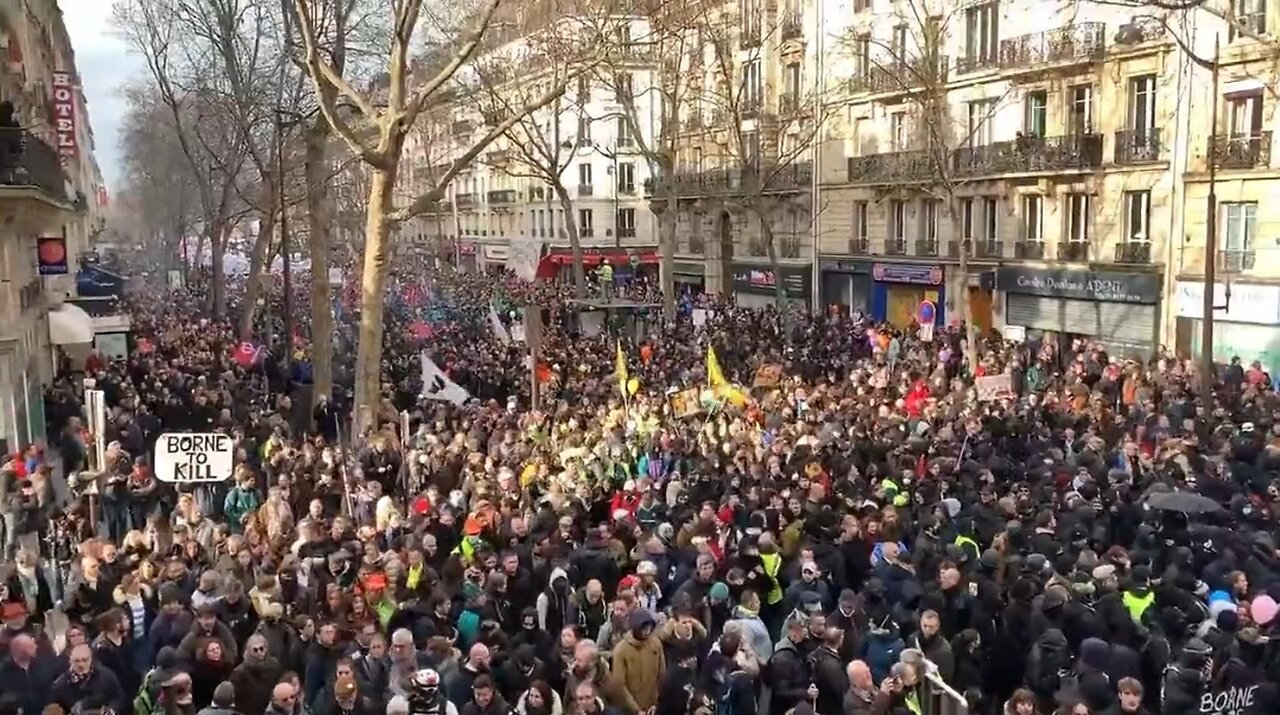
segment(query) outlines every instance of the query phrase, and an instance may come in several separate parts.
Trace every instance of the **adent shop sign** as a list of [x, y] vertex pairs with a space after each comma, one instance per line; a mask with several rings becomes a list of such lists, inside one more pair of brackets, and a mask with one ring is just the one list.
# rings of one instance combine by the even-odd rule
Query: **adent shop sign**
[[1013, 267], [1003, 267], [997, 270], [997, 288], [1006, 292], [1067, 299], [1144, 304], [1154, 304], [1159, 302], [1161, 280], [1159, 274], [1147, 273], [1118, 273], [1114, 272], [1042, 269], [1032, 269]]

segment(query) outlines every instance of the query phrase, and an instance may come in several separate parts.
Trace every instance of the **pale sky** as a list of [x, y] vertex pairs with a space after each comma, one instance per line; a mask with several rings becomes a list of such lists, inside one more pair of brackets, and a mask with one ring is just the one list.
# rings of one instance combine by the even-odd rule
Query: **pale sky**
[[62, 11], [76, 56], [76, 65], [87, 101], [91, 125], [94, 131], [95, 155], [108, 186], [113, 193], [120, 189], [121, 164], [119, 146], [120, 119], [126, 106], [118, 89], [131, 77], [138, 76], [144, 69], [142, 62], [130, 54], [126, 45], [117, 35], [111, 22], [112, 0], [57, 0]]

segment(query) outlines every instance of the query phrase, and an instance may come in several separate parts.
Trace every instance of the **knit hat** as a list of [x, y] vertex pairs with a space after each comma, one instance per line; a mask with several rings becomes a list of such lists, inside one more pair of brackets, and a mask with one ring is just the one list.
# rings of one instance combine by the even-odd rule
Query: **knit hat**
[[717, 582], [709, 589], [709, 596], [712, 601], [725, 601], [729, 599], [730, 595], [729, 587], [724, 582]]
[[1233, 633], [1238, 629], [1239, 623], [1239, 617], [1236, 610], [1224, 610], [1217, 614], [1216, 619], [1217, 627], [1221, 630], [1228, 633]]

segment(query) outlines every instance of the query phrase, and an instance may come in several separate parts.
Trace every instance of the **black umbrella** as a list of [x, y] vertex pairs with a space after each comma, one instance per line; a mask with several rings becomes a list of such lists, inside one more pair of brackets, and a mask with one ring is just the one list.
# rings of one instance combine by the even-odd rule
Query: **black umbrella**
[[1220, 513], [1226, 510], [1218, 503], [1207, 497], [1192, 492], [1163, 492], [1151, 494], [1146, 503], [1150, 508], [1159, 510], [1179, 512], [1190, 515], [1200, 515]]

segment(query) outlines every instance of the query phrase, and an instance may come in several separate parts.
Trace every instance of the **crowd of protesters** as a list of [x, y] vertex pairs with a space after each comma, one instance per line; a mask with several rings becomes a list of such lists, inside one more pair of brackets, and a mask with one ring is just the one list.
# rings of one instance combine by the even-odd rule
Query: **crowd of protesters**
[[[981, 339], [981, 365], [968, 370], [958, 328], [939, 328], [931, 341], [839, 311], [809, 315], [740, 308], [707, 296], [685, 296], [674, 320], [649, 310], [646, 333], [583, 330], [568, 286], [434, 270], [428, 295], [413, 289], [427, 269], [402, 266], [388, 298], [383, 426], [341, 443], [350, 412], [349, 364], [358, 305], [339, 305], [337, 391], [300, 421], [297, 387], [272, 364], [240, 365], [233, 323], [209, 318], [202, 290], [146, 288], [129, 297], [135, 340], [129, 359], [64, 366], [48, 398], [51, 446], [31, 445], [3, 466], [5, 548], [14, 557], [0, 591], [0, 715], [382, 715], [939, 715], [967, 710], [985, 715], [1259, 715], [1280, 712], [1280, 400], [1261, 369], [1225, 366], [1207, 396], [1191, 363], [1166, 352], [1131, 359], [1083, 341]], [[151, 474], [149, 455], [159, 433], [215, 431], [235, 437], [237, 470], [229, 483], [174, 489]], [[496, 333], [489, 312], [506, 318], [528, 304], [544, 310], [538, 410], [530, 409], [530, 371], [524, 346]], [[109, 405], [106, 457], [90, 480], [81, 392], [88, 377]], [[420, 350], [476, 398], [463, 405], [421, 399]], [[677, 411], [669, 392], [708, 386], [708, 346], [738, 391]], [[971, 375], [1009, 375], [1010, 393], [979, 395]], [[618, 282], [616, 296], [653, 300], [647, 284]], [[777, 379], [752, 387], [764, 365], [781, 365]], [[71, 497], [64, 505], [53, 482], [71, 474]], [[399, 434], [400, 412], [410, 413], [410, 433]]]

